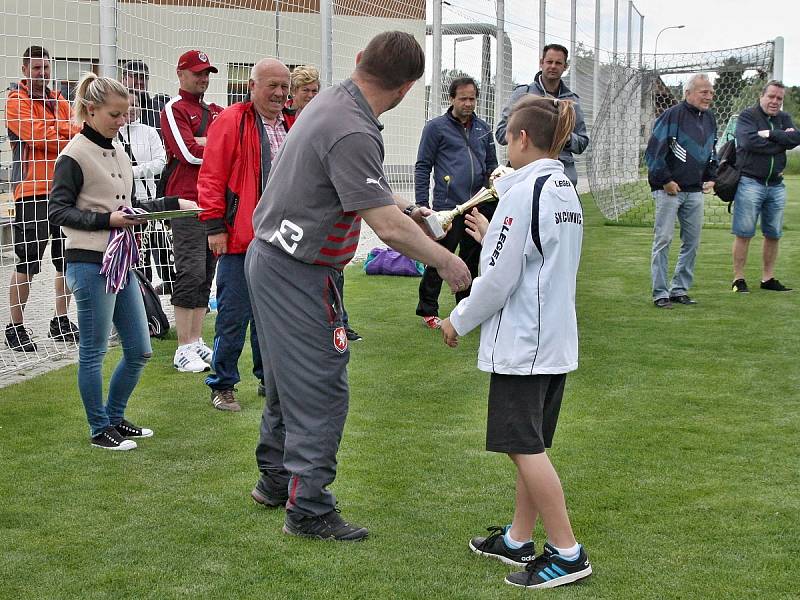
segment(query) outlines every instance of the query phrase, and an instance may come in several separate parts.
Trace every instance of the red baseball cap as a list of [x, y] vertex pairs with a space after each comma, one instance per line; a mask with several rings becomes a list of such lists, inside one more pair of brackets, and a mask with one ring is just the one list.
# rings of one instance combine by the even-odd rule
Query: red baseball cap
[[181, 55], [177, 65], [177, 69], [182, 70], [189, 70], [195, 72], [209, 71], [213, 73], [218, 73], [218, 69], [211, 64], [207, 54], [198, 50], [190, 50]]

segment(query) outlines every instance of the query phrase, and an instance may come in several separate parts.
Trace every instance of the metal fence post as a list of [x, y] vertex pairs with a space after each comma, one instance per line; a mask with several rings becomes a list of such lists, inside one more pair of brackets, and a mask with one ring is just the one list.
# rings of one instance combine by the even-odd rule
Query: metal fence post
[[117, 5], [117, 0], [100, 0], [99, 7], [99, 70], [101, 76], [116, 79], [118, 78], [117, 48], [117, 25], [116, 21]]
[[774, 40], [772, 79], [782, 81], [783, 75], [784, 49], [784, 38], [780, 36]]
[[321, 78], [324, 88], [333, 84], [333, 74], [332, 25], [333, 11], [332, 0], [320, 0], [321, 40]]
[[442, 0], [433, 0], [433, 18], [432, 41], [432, 61], [431, 68], [433, 72], [432, 75], [430, 101], [429, 118], [434, 118], [440, 116], [442, 112], [441, 90], [442, 76]]

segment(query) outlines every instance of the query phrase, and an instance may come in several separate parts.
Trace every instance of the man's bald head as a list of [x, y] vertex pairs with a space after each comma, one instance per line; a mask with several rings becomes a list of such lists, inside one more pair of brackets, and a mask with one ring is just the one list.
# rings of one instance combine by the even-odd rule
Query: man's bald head
[[260, 115], [271, 121], [275, 119], [281, 111], [288, 98], [290, 83], [290, 71], [281, 61], [271, 58], [264, 58], [252, 67], [249, 83], [250, 96], [256, 110]]

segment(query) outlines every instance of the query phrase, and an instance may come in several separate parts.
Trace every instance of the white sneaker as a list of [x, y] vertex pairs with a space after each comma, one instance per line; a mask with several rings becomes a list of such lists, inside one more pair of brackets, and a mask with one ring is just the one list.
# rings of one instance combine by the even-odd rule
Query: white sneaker
[[210, 366], [212, 359], [213, 354], [213, 350], [207, 346], [201, 337], [197, 341], [192, 343], [191, 346], [192, 348], [199, 357]]
[[201, 373], [210, 370], [209, 365], [199, 357], [192, 344], [187, 344], [177, 348], [174, 358], [173, 365], [178, 371], [183, 372]]

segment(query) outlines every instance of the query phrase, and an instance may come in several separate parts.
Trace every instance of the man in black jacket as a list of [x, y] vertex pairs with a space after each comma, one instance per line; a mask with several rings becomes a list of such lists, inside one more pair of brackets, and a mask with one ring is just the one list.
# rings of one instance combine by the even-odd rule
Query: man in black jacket
[[761, 289], [775, 291], [791, 291], [774, 277], [774, 265], [777, 257], [779, 240], [782, 234], [782, 226], [786, 192], [782, 177], [786, 162], [786, 151], [800, 145], [800, 132], [796, 131], [790, 115], [781, 110], [785, 93], [785, 86], [780, 81], [772, 80], [767, 83], [762, 92], [758, 104], [743, 111], [737, 121], [735, 133], [737, 150], [736, 163], [741, 175], [734, 201], [732, 233], [736, 236], [733, 245], [733, 257], [734, 279], [731, 291], [742, 293], [750, 292], [743, 276], [750, 242], [755, 233], [756, 224], [760, 217], [763, 236]]
[[130, 60], [122, 63], [122, 72], [121, 83], [137, 96], [141, 112], [140, 118], [142, 123], [155, 128], [160, 131], [160, 114], [170, 96], [164, 94], [150, 95], [148, 91], [149, 81], [149, 67], [143, 60]]

